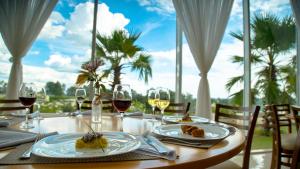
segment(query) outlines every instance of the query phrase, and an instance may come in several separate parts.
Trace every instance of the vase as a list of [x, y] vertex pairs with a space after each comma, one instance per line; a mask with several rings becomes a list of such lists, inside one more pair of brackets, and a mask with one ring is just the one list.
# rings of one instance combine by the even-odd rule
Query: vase
[[100, 90], [99, 88], [95, 88], [95, 92], [92, 102], [92, 110], [91, 119], [93, 123], [101, 123], [102, 119], [102, 103], [100, 95]]

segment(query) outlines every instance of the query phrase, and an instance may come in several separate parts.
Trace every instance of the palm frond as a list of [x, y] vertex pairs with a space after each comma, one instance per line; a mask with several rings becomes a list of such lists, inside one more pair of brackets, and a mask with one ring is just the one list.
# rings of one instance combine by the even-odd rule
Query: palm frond
[[132, 64], [132, 71], [138, 71], [139, 73], [139, 79], [145, 79], [143, 80], [147, 83], [148, 82], [148, 78], [151, 77], [152, 77], [152, 73], [151, 62], [152, 62], [149, 55], [141, 54]]

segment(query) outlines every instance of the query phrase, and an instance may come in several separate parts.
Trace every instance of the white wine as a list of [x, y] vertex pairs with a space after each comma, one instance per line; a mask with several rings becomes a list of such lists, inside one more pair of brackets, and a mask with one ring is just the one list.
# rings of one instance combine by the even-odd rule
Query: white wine
[[169, 100], [158, 100], [157, 105], [157, 107], [161, 110], [163, 110], [168, 107], [168, 106], [170, 102]]
[[152, 106], [153, 107], [157, 106], [157, 101], [158, 103], [159, 99], [148, 99], [148, 104]]

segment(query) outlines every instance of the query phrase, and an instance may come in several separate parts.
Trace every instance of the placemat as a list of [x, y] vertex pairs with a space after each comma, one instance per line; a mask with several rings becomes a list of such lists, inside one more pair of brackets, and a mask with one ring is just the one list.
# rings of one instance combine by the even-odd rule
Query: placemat
[[125, 154], [109, 156], [105, 157], [90, 158], [86, 158], [82, 159], [83, 158], [74, 159], [54, 158], [48, 158], [36, 156], [32, 154], [31, 158], [26, 160], [20, 160], [19, 157], [33, 144], [31, 143], [29, 144], [24, 144], [18, 147], [10, 153], [1, 159], [0, 160], [0, 165], [9, 165], [30, 164], [47, 164], [68, 163], [76, 163], [97, 162], [106, 162], [125, 161], [146, 160], [160, 159], [158, 158], [160, 157], [156, 157], [142, 154], [134, 152], [125, 153]]
[[25, 119], [24, 117], [16, 117], [12, 116], [8, 116], [6, 117], [10, 119], [0, 119], [2, 121], [6, 121], [10, 124], [8, 125], [11, 126], [22, 122], [26, 120]]

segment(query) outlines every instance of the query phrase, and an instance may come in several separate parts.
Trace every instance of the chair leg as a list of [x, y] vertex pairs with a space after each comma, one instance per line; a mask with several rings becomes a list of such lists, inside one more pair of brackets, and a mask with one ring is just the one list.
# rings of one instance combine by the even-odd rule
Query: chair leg
[[289, 124], [288, 129], [289, 133], [293, 133], [292, 132], [291, 122], [289, 122]]
[[281, 167], [280, 162], [281, 164], [281, 156], [278, 149], [277, 149], [275, 144], [273, 141], [273, 145], [272, 158], [271, 165], [270, 169], [280, 169]]

